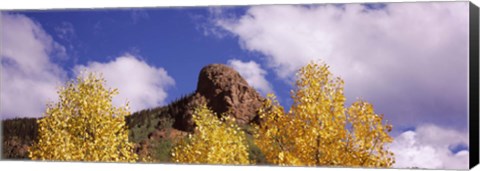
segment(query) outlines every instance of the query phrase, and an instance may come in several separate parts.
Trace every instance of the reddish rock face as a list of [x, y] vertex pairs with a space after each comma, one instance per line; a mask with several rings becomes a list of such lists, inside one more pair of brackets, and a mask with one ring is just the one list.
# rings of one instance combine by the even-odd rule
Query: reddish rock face
[[218, 114], [221, 114], [225, 112], [235, 118], [238, 124], [246, 124], [252, 121], [257, 114], [257, 110], [261, 107], [263, 99], [256, 90], [249, 86], [247, 82], [240, 75], [237, 71], [227, 65], [219, 64], [212, 64], [204, 67], [200, 73], [196, 93], [202, 95], [207, 100], [207, 104], [212, 110]]
[[179, 109], [170, 113], [174, 113], [175, 120], [174, 127], [179, 130], [192, 132], [194, 129], [194, 124], [192, 120], [193, 111], [197, 105], [204, 103], [220, 117], [221, 114], [225, 114], [234, 117], [239, 125], [247, 124], [253, 121], [258, 123], [257, 111], [261, 106], [264, 99], [260, 96], [256, 90], [249, 86], [247, 82], [240, 75], [237, 71], [227, 65], [219, 64], [212, 64], [204, 67], [200, 72], [198, 79], [197, 88], [195, 92], [171, 105], [176, 107], [172, 107], [172, 109]]

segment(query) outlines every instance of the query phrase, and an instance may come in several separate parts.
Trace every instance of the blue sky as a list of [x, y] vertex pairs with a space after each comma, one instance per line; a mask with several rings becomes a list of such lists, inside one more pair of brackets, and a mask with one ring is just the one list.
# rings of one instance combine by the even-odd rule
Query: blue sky
[[[2, 89], [1, 112], [2, 118], [41, 116], [45, 103], [56, 98], [55, 88], [78, 74], [83, 69], [103, 72], [110, 86], [119, 88], [120, 96], [113, 103], [122, 104], [128, 99], [134, 111], [163, 105], [195, 90], [199, 71], [203, 66], [213, 63], [227, 64], [238, 70], [252, 86], [262, 93], [274, 92], [283, 106], [288, 109], [294, 74], [297, 69], [312, 60], [321, 60], [327, 63], [334, 75], [345, 79], [345, 93], [348, 106], [359, 97], [372, 103], [378, 113], [382, 113], [394, 126], [393, 135], [397, 141], [391, 145], [393, 150], [410, 152], [397, 156], [397, 167], [407, 167], [410, 163], [420, 167], [435, 168], [466, 168], [468, 156], [467, 110], [468, 36], [468, 2], [449, 3], [406, 3], [361, 5], [357, 4], [334, 5], [211, 7], [174, 8], [157, 8], [27, 11], [2, 12]], [[443, 134], [439, 138], [429, 136]]]
[[[218, 37], [205, 35], [203, 25], [208, 20], [209, 8], [180, 8], [146, 9], [132, 9], [86, 10], [66, 11], [37, 11], [20, 13], [33, 19], [41, 24], [46, 32], [61, 44], [66, 44], [68, 60], [57, 60], [70, 76], [76, 75], [70, 69], [79, 64], [86, 64], [90, 61], [108, 62], [123, 54], [128, 53], [132, 54], [153, 66], [164, 68], [175, 80], [176, 84], [168, 91], [167, 103], [183, 95], [193, 92], [196, 87], [196, 81], [200, 70], [203, 66], [213, 63], [221, 63], [226, 64], [229, 59], [255, 60], [259, 54], [242, 50], [237, 41], [233, 36]], [[245, 12], [245, 8], [239, 7], [230, 11], [239, 14]], [[280, 81], [271, 74], [266, 76], [275, 83]], [[279, 84], [280, 88], [289, 88], [289, 84]], [[69, 29], [74, 31], [59, 31]]]
[[[62, 11], [29, 11], [11, 13], [24, 15], [39, 23], [47, 33], [51, 35], [58, 43], [65, 45], [67, 60], [55, 60], [67, 73], [71, 79], [75, 74], [72, 69], [77, 65], [85, 65], [92, 61], [103, 62], [108, 62], [126, 53], [131, 54], [152, 66], [164, 68], [175, 81], [175, 86], [168, 87], [168, 94], [163, 105], [195, 90], [198, 74], [202, 67], [212, 63], [220, 63], [227, 64], [228, 60], [235, 59], [247, 61], [263, 61], [255, 58], [262, 54], [243, 50], [239, 45], [237, 38], [224, 32], [225, 36], [218, 37], [209, 34], [205, 25], [210, 23], [211, 8], [168, 8], [150, 9], [138, 8], [133, 9], [84, 10]], [[290, 84], [276, 78], [271, 73], [265, 77], [275, 85], [277, 89], [282, 89], [278, 93], [281, 103], [288, 106], [291, 101], [289, 97]], [[230, 15], [240, 15], [245, 13], [246, 7], [228, 8]]]
[[[203, 66], [210, 63], [226, 63], [227, 57], [242, 56], [248, 56], [239, 47], [235, 40], [221, 40], [217, 38], [203, 35], [201, 30], [197, 29], [198, 25], [195, 20], [194, 15], [208, 16], [208, 9], [204, 8], [192, 9], [170, 9], [166, 9], [100, 10], [88, 10], [74, 11], [28, 12], [24, 14], [43, 24], [45, 30], [65, 44], [71, 44], [74, 48], [66, 52], [76, 60], [69, 60], [67, 64], [62, 66], [67, 70], [77, 64], [85, 64], [89, 61], [107, 62], [124, 53], [131, 53], [137, 55], [151, 65], [165, 68], [171, 76], [175, 78], [176, 84], [169, 92], [168, 101], [195, 90], [198, 73]], [[70, 24], [75, 30], [71, 40], [62, 40], [56, 30], [65, 22]]]

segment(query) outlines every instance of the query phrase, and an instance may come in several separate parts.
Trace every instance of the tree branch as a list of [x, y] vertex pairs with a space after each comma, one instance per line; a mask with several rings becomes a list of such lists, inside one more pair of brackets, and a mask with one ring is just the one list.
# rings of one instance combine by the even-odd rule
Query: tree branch
[[369, 157], [372, 153], [378, 141], [378, 136], [375, 140], [375, 142], [373, 146], [372, 145], [371, 149], [369, 153], [363, 161], [362, 160], [361, 166], [363, 166], [365, 162], [369, 159]]

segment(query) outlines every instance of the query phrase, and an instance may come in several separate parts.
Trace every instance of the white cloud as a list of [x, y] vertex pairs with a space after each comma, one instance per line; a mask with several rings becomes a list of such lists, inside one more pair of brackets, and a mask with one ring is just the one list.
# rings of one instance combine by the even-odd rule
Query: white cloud
[[434, 169], [468, 169], [469, 159], [469, 151], [464, 150], [454, 153], [449, 149], [452, 147], [461, 144], [468, 144], [468, 135], [449, 129], [443, 128], [429, 124], [419, 126], [415, 131], [407, 131], [394, 138], [394, 142], [391, 144], [390, 148], [395, 154], [396, 163], [394, 165], [395, 168], [401, 168], [414, 167]]
[[220, 15], [214, 12], [216, 26], [223, 28], [239, 38], [239, 44], [245, 50], [262, 53], [260, 57], [265, 58], [267, 68], [274, 70], [276, 75], [290, 83], [296, 70], [310, 61], [320, 59], [326, 62], [335, 76], [339, 76], [345, 80], [345, 93], [347, 97], [347, 104], [360, 97], [373, 103], [395, 124], [404, 124], [415, 125], [428, 120], [434, 123], [453, 124], [458, 128], [465, 129], [467, 118], [468, 32], [468, 2], [431, 2], [427, 3], [390, 3], [382, 10], [369, 10], [359, 4], [347, 4], [341, 7], [332, 5], [306, 6], [277, 5], [261, 6], [252, 6], [242, 17], [228, 17], [229, 14]]
[[[25, 117], [41, 117], [48, 102], [56, 102], [58, 98], [57, 89], [59, 86], [63, 86], [68, 79], [65, 71], [52, 60], [56, 57], [66, 57], [65, 47], [54, 41], [50, 35], [44, 31], [40, 25], [26, 16], [13, 14], [1, 13], [1, 78], [0, 82], [1, 86], [0, 113], [2, 118]], [[174, 81], [163, 68], [157, 68], [149, 65], [131, 55], [127, 54], [107, 63], [91, 62], [86, 66], [78, 65], [73, 69], [77, 72], [83, 69], [98, 71], [102, 72], [107, 81], [108, 86], [119, 89], [120, 94], [114, 97], [113, 101], [115, 105], [124, 105], [127, 99], [130, 103], [130, 107], [134, 111], [163, 104], [167, 94], [165, 90], [167, 87], [174, 85]], [[57, 32], [62, 35], [74, 34], [74, 29], [71, 24], [67, 24], [61, 29], [57, 28]]]
[[166, 89], [174, 85], [175, 83], [174, 79], [170, 77], [164, 69], [149, 65], [144, 61], [140, 60], [134, 56], [129, 54], [124, 55], [116, 58], [115, 60], [104, 63], [94, 62], [90, 62], [87, 66], [81, 65], [75, 66], [74, 70], [77, 75], [84, 70], [98, 72], [102, 73], [103, 77], [105, 78], [107, 87], [114, 88], [118, 88], [119, 94], [113, 97], [113, 104], [117, 106], [123, 106], [128, 100], [132, 112], [161, 105], [163, 105], [167, 95]]
[[1, 40], [0, 49], [1, 53], [0, 104], [0, 113], [2, 118], [23, 117], [37, 117], [41, 116], [48, 101], [56, 101], [57, 97], [57, 86], [61, 86], [66, 78], [65, 73], [62, 68], [51, 61], [50, 56], [60, 55], [61, 57], [65, 52], [65, 48], [53, 40], [42, 28], [39, 24], [23, 15], [0, 13], [1, 17]]
[[241, 61], [236, 59], [233, 59], [228, 61], [228, 65], [229, 65], [239, 72], [242, 77], [248, 82], [248, 84], [258, 90], [262, 95], [266, 95], [268, 93], [273, 93], [272, 87], [270, 83], [265, 79], [267, 72], [261, 68], [261, 66], [254, 61], [244, 62]]

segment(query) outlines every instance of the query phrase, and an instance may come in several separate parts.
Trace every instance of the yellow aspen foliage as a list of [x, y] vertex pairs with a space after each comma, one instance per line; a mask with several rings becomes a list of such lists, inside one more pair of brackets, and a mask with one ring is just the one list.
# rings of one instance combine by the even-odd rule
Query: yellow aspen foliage
[[59, 103], [49, 103], [43, 118], [38, 120], [39, 128], [39, 132], [38, 139], [29, 150], [29, 157], [33, 160], [76, 161], [126, 162], [136, 162], [138, 157], [133, 148], [135, 144], [128, 142], [128, 130], [126, 127], [125, 116], [131, 114], [128, 110], [128, 103], [123, 107], [119, 108], [112, 106], [112, 97], [118, 93], [117, 89], [106, 89], [104, 85], [105, 81], [101, 76], [90, 73], [85, 77], [79, 75], [75, 84], [74, 80], [67, 83], [65, 87], [61, 87], [58, 92], [59, 96]]
[[349, 108], [344, 107], [346, 99], [343, 90], [343, 79], [332, 77], [327, 65], [312, 62], [299, 70], [297, 74], [296, 89], [290, 93], [294, 101], [289, 112], [285, 112], [283, 108], [276, 100], [276, 96], [270, 93], [259, 112], [262, 122], [256, 129], [254, 136], [256, 145], [260, 148], [269, 162], [280, 165], [311, 166], [341, 166], [364, 167], [391, 167], [394, 162], [394, 154], [385, 148], [385, 144], [390, 143], [394, 140], [388, 134], [393, 126], [383, 122], [383, 116], [375, 113], [372, 105], [362, 100], [355, 101]]
[[172, 161], [179, 163], [208, 164], [247, 164], [251, 163], [248, 157], [248, 146], [245, 134], [236, 124], [233, 118], [228, 116], [218, 119], [215, 113], [210, 110], [204, 103], [195, 109], [195, 113], [192, 117], [196, 125], [194, 134], [189, 134], [188, 138], [180, 141], [172, 150]]

